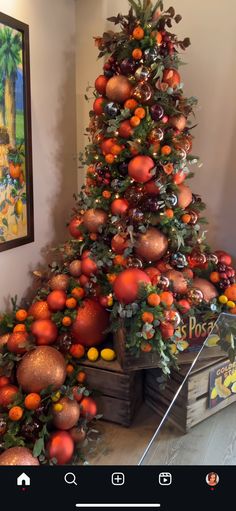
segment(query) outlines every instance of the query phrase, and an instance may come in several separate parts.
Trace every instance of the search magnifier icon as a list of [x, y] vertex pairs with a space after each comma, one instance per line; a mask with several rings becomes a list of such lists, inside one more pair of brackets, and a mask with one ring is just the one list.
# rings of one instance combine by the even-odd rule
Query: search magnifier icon
[[71, 472], [69, 472], [65, 474], [64, 479], [67, 484], [73, 484], [77, 485], [76, 478], [75, 474]]

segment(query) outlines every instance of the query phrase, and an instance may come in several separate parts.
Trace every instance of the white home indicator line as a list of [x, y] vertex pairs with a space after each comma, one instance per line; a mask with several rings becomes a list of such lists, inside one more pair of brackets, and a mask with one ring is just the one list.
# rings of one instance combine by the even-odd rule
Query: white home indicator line
[[76, 504], [76, 507], [81, 508], [155, 508], [160, 507], [160, 504], [149, 504], [151, 503], [145, 504], [137, 504], [112, 503], [100, 504], [102, 503], [96, 504], [91, 504], [85, 503], [87, 504]]

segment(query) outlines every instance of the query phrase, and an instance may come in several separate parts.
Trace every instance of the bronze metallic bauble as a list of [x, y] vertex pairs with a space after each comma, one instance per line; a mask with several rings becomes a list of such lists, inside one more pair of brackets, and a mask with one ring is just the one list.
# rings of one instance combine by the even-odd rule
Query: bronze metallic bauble
[[24, 447], [13, 447], [8, 449], [0, 455], [0, 466], [22, 466], [26, 465], [28, 466], [35, 465], [33, 466], [39, 465], [39, 462], [37, 458], [35, 458], [30, 450]]
[[69, 268], [70, 275], [75, 278], [78, 278], [81, 274], [81, 261], [79, 260], [75, 260], [70, 263]]
[[182, 272], [174, 270], [170, 270], [165, 274], [169, 280], [174, 292], [180, 294], [185, 294], [187, 291], [187, 282]]
[[40, 346], [25, 355], [19, 365], [17, 371], [17, 380], [19, 384], [25, 392], [39, 392], [51, 385], [53, 389], [58, 389], [64, 383], [66, 376], [66, 364], [63, 355], [56, 349], [50, 346]]
[[102, 227], [106, 224], [108, 216], [106, 212], [104, 210], [100, 209], [90, 209], [85, 212], [85, 213], [83, 217], [83, 223], [86, 229], [91, 233], [98, 233]]
[[72, 400], [66, 397], [64, 397], [57, 402], [63, 406], [61, 411], [54, 411], [54, 405], [52, 405], [52, 409], [53, 423], [56, 428], [62, 430], [68, 430], [75, 426], [79, 420], [80, 414], [80, 407], [76, 400]]
[[76, 444], [84, 442], [84, 441], [86, 437], [86, 433], [85, 429], [81, 426], [77, 426], [79, 427], [73, 427], [69, 432], [73, 440]]
[[212, 283], [205, 279], [196, 277], [193, 281], [193, 288], [198, 289], [203, 293], [203, 297], [206, 302], [210, 302], [210, 301], [218, 296], [218, 292], [214, 285]]
[[184, 184], [180, 184], [179, 186], [178, 184], [178, 189], [177, 193], [178, 197], [178, 206], [183, 209], [185, 209], [189, 206], [192, 201], [192, 193], [190, 188]]
[[169, 119], [169, 124], [170, 122], [171, 126], [180, 131], [183, 131], [186, 126], [187, 121], [186, 117], [182, 114], [181, 114], [174, 116]]
[[59, 274], [52, 277], [49, 282], [49, 287], [50, 285], [51, 290], [60, 290], [65, 291], [68, 289], [69, 283], [69, 279], [68, 275], [63, 274]]
[[115, 102], [122, 103], [128, 99], [130, 98], [132, 90], [132, 86], [128, 78], [122, 75], [116, 75], [111, 78], [108, 82], [106, 88], [106, 95], [110, 100]]
[[168, 248], [168, 241], [165, 235], [157, 229], [151, 226], [144, 234], [139, 235], [135, 245], [135, 251], [136, 255], [147, 262], [151, 262], [156, 261], [162, 258], [166, 252]]

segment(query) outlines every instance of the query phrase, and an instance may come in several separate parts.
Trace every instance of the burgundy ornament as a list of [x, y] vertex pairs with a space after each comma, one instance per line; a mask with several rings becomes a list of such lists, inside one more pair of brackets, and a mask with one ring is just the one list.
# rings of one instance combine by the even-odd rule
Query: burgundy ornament
[[155, 104], [151, 106], [150, 111], [151, 116], [154, 121], [157, 122], [163, 118], [164, 114], [164, 110], [162, 106], [158, 104]]

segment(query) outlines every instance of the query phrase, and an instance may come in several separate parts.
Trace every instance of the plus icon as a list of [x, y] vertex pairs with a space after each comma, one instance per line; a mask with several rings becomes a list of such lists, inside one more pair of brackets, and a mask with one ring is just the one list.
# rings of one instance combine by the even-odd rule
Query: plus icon
[[125, 481], [125, 477], [124, 473], [115, 472], [117, 473], [113, 473], [111, 479], [112, 484], [116, 486], [120, 486], [124, 485]]

